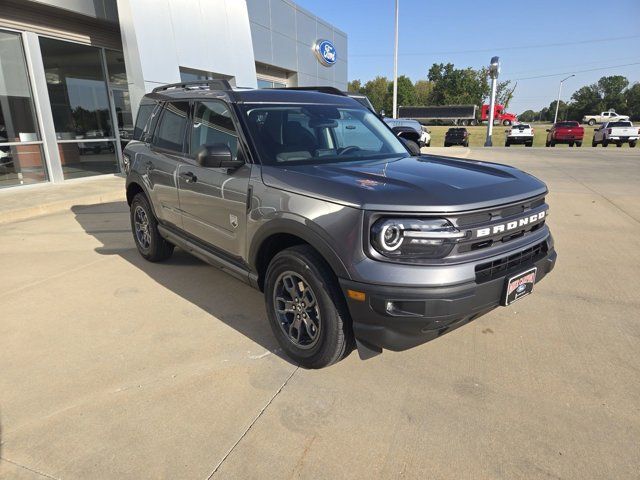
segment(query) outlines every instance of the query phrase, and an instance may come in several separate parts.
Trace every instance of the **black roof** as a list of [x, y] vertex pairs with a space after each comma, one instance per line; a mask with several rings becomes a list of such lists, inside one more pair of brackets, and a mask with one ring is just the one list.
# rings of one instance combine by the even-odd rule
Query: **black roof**
[[226, 80], [210, 80], [212, 81], [188, 82], [173, 84], [157, 87], [150, 93], [145, 95], [146, 98], [157, 100], [183, 100], [197, 98], [221, 98], [231, 102], [240, 103], [317, 103], [363, 107], [359, 102], [347, 96], [342, 92], [332, 87], [303, 87], [295, 88], [251, 89], [232, 88]]

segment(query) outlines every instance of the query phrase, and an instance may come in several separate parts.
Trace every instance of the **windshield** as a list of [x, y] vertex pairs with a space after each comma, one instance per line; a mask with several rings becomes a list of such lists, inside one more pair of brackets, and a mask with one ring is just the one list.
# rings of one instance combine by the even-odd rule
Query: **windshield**
[[391, 155], [409, 156], [408, 150], [404, 146], [376, 115], [364, 108], [335, 106], [326, 104], [314, 105], [299, 105], [293, 104], [279, 105], [249, 104], [242, 107], [250, 132], [263, 163], [271, 165], [298, 163], [328, 163], [361, 159], [373, 159], [387, 157]]

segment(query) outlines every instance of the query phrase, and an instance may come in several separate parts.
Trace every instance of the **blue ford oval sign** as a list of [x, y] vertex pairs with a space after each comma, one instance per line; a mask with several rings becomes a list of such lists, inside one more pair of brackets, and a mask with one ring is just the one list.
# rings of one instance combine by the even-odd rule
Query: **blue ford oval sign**
[[337, 57], [336, 49], [332, 43], [328, 40], [317, 40], [314, 46], [314, 51], [320, 63], [325, 66], [329, 67], [336, 63]]

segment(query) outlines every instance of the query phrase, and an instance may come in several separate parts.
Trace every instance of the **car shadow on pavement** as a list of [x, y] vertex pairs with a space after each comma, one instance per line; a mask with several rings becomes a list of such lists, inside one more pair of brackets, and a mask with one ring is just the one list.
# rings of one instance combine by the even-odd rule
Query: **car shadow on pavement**
[[213, 316], [215, 321], [219, 320], [286, 361], [291, 362], [281, 351], [271, 330], [265, 311], [263, 296], [260, 292], [216, 268], [205, 263], [181, 249], [176, 248], [172, 257], [166, 261], [159, 263], [147, 262], [137, 251], [131, 232], [128, 205], [124, 201], [71, 207], [76, 220], [86, 233], [92, 236], [102, 244], [94, 250], [102, 255], [117, 255], [142, 271], [160, 285], [178, 295]]

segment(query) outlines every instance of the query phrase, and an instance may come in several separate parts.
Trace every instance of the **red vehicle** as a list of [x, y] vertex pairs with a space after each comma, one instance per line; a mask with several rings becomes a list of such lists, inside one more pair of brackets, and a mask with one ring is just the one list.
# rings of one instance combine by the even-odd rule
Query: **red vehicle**
[[[518, 121], [516, 115], [511, 113], [505, 112], [505, 106], [498, 104], [494, 104], [494, 124], [502, 123], [504, 126], [508, 126], [512, 125]], [[481, 122], [488, 122], [489, 118], [489, 104], [483, 104], [481, 110]]]
[[567, 144], [571, 147], [576, 146], [581, 147], [584, 136], [584, 128], [576, 121], [565, 121], [561, 122], [558, 122], [553, 125], [551, 129], [547, 129], [546, 147], [553, 147], [557, 144], [561, 144], [563, 143]]

